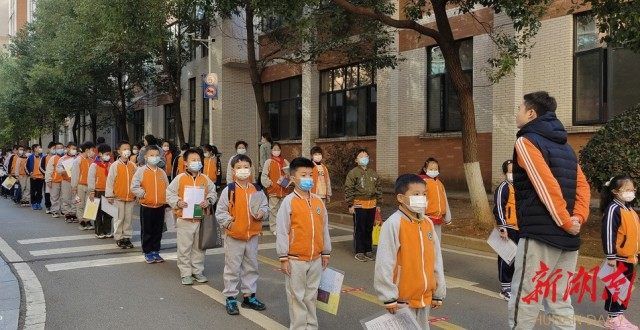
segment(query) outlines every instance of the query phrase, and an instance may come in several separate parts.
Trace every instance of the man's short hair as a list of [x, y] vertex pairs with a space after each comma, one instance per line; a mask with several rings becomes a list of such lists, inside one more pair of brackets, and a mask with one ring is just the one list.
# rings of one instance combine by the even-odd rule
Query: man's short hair
[[555, 99], [546, 92], [544, 91], [538, 91], [540, 92], [535, 92], [524, 95], [524, 104], [527, 109], [533, 109], [536, 113], [538, 117], [543, 115], [549, 112], [555, 112], [557, 107], [557, 103]]
[[103, 144], [99, 144], [97, 148], [98, 149], [98, 153], [103, 153], [110, 152], [112, 151], [111, 146], [105, 143], [101, 143]]
[[401, 174], [397, 179], [395, 183], [395, 193], [404, 195], [409, 188], [409, 184], [419, 184], [426, 185], [425, 181], [419, 176], [415, 174]]
[[56, 142], [52, 141], [48, 144], [48, 149], [50, 149], [57, 144]]
[[33, 151], [34, 150], [41, 145], [37, 144], [33, 144], [32, 147]]
[[369, 154], [369, 153], [367, 149], [365, 148], [358, 148], [355, 154], [355, 158], [357, 159], [358, 155], [363, 152], [367, 154], [368, 156]]
[[122, 140], [117, 144], [117, 148], [118, 150], [120, 149], [122, 145], [127, 144], [131, 146], [131, 145], [128, 141], [124, 140]]
[[507, 161], [503, 162], [502, 166], [502, 170], [503, 174], [506, 174], [508, 171], [508, 165], [513, 163], [513, 161], [511, 160], [505, 160]]
[[289, 165], [291, 174], [295, 174], [298, 168], [309, 168], [313, 169], [315, 166], [312, 160], [309, 159], [304, 157], [297, 157], [292, 160]]
[[147, 151], [153, 150], [158, 151], [160, 150], [158, 146], [155, 144], [151, 145], [147, 145], [146, 148]]
[[234, 168], [237, 163], [241, 161], [248, 162], [250, 166], [252, 165], [252, 161], [250, 157], [246, 155], [239, 155], [241, 154], [234, 156], [232, 160], [231, 161], [231, 167]]
[[190, 154], [194, 154], [194, 153], [199, 155], [201, 160], [205, 159], [204, 158], [202, 151], [202, 150], [194, 148], [189, 148], [191, 149], [186, 150], [183, 156], [183, 159], [185, 162], [186, 163]]
[[93, 142], [89, 141], [85, 141], [81, 146], [80, 148], [82, 152], [85, 152], [87, 150], [95, 147], [95, 144]]
[[72, 141], [70, 141], [67, 143], [67, 147], [73, 147], [71, 146], [77, 147], [76, 143]]
[[311, 148], [310, 153], [312, 155], [317, 153], [322, 154], [323, 154], [323, 152], [322, 148], [318, 146], [315, 146]]
[[244, 145], [246, 149], [247, 147], [248, 149], [248, 143], [242, 140], [240, 140], [235, 143], [235, 148], [237, 149], [240, 145]]

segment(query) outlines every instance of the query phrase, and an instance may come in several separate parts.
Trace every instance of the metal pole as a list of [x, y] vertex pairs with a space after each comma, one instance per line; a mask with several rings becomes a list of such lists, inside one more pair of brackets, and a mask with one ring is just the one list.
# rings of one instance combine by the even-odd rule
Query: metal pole
[[[213, 117], [214, 103], [214, 99], [209, 99], [209, 110], [208, 108], [209, 113], [208, 115], [209, 121], [208, 126], [209, 124], [209, 144], [214, 144], [213, 137]], [[213, 43], [214, 39], [210, 36], [209, 36], [207, 41], [208, 45], [208, 74], [212, 73], [212, 67], [213, 47]], [[220, 84], [218, 81], [218, 86]]]

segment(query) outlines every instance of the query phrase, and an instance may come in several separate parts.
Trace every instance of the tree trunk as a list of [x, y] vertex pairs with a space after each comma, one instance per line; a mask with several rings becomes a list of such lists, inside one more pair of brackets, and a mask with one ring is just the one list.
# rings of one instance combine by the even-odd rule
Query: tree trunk
[[79, 135], [80, 119], [80, 115], [79, 111], [76, 111], [74, 115], [74, 122], [72, 127], [73, 141], [77, 144], [79, 144]]
[[115, 117], [118, 133], [120, 140], [130, 141], [129, 140], [127, 125], [127, 103], [124, 84], [122, 74], [118, 74], [117, 78], [118, 86], [119, 102], [120, 106], [116, 111], [116, 117]]
[[94, 95], [92, 102], [92, 108], [90, 111], [91, 128], [92, 140], [95, 143], [97, 140], [97, 131], [98, 127], [97, 118], [97, 100]]
[[[185, 143], [185, 137], [182, 122], [182, 117], [180, 105], [181, 96], [180, 75], [182, 66], [181, 57], [181, 51], [180, 43], [183, 41], [179, 34], [176, 39], [177, 44], [174, 48], [177, 53], [173, 55], [178, 59], [177, 67], [180, 68], [176, 73], [172, 69], [169, 60], [167, 45], [161, 45], [161, 54], [160, 59], [162, 63], [164, 73], [169, 77], [168, 80], [170, 81], [169, 92], [172, 102], [171, 106], [174, 110], [176, 134], [177, 136], [177, 141], [175, 141], [179, 148], [181, 144]], [[165, 139], [171, 139], [174, 137], [167, 137], [165, 131]]]
[[260, 133], [270, 132], [270, 125], [269, 116], [265, 104], [263, 84], [261, 80], [261, 71], [258, 67], [258, 64], [256, 56], [254, 22], [253, 24], [254, 16], [254, 12], [251, 5], [248, 1], [245, 5], [245, 11], [246, 15], [245, 20], [245, 26], [247, 33], [247, 57], [252, 85], [261, 127], [260, 128]]
[[493, 226], [493, 216], [490, 208], [481, 173], [478, 157], [478, 147], [474, 105], [472, 91], [472, 84], [464, 74], [459, 57], [459, 48], [455, 43], [446, 10], [446, 1], [433, 1], [434, 11], [437, 26], [442, 38], [440, 45], [445, 62], [447, 72], [449, 73], [452, 84], [458, 96], [458, 100], [462, 121], [462, 149], [465, 175], [469, 191], [472, 208], [478, 224], [485, 228]]
[[55, 142], [59, 142], [59, 129], [57, 125], [57, 124], [54, 123], [52, 129], [52, 140]]

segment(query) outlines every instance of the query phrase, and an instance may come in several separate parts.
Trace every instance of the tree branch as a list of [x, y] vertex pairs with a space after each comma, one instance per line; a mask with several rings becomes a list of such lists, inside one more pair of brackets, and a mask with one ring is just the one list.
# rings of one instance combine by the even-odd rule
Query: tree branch
[[421, 34], [432, 38], [438, 43], [440, 42], [441, 36], [439, 31], [419, 24], [413, 20], [398, 20], [377, 11], [373, 9], [352, 4], [347, 0], [333, 0], [331, 1], [344, 10], [350, 13], [371, 18], [379, 21], [389, 26], [401, 29], [411, 29]]

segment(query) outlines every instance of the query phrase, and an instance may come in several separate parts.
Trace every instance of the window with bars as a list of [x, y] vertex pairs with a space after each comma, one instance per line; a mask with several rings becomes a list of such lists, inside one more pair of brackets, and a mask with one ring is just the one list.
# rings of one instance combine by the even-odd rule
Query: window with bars
[[269, 115], [271, 134], [274, 140], [296, 140], [301, 138], [302, 128], [302, 117], [301, 76], [298, 76], [290, 78], [268, 83], [264, 85], [265, 105]]
[[176, 119], [176, 105], [172, 103], [170, 104], [164, 104], [164, 138], [168, 140], [173, 144], [177, 142]]

